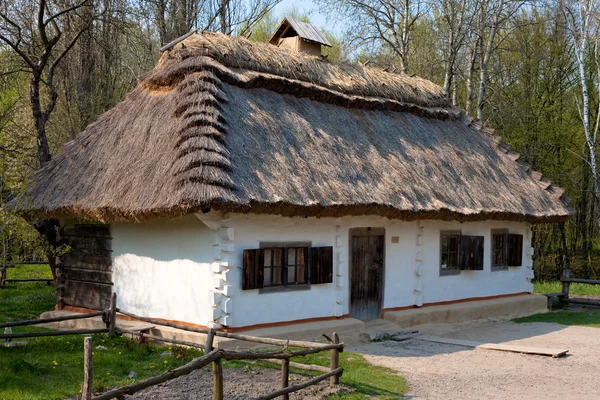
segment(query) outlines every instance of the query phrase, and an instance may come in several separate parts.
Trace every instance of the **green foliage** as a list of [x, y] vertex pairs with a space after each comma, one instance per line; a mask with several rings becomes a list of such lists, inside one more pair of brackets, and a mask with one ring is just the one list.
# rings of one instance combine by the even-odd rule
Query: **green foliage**
[[519, 323], [541, 322], [554, 323], [571, 326], [574, 325], [592, 327], [600, 327], [600, 310], [590, 310], [588, 311], [558, 311], [541, 314], [537, 314], [527, 317], [514, 319], [513, 321]]
[[[569, 289], [569, 295], [587, 295], [600, 296], [600, 285], [594, 285], [578, 283], [571, 283]], [[562, 283], [558, 281], [553, 281], [549, 282], [536, 282], [534, 286], [534, 292], [542, 294], [549, 293], [558, 293], [562, 291]]]

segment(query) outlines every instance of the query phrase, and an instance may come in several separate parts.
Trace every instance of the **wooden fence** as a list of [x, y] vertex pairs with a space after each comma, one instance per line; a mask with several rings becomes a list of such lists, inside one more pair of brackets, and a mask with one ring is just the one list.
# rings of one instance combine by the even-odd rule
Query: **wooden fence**
[[36, 278], [14, 279], [7, 279], [7, 270], [10, 268], [16, 268], [17, 265], [30, 265], [47, 264], [47, 261], [37, 261], [7, 262], [3, 261], [0, 270], [0, 288], [5, 287], [7, 282], [8, 283], [33, 282], [44, 282], [49, 286], [54, 280], [50, 278]]
[[[116, 308], [116, 294], [112, 293], [110, 307], [102, 311], [58, 317], [0, 323], [0, 329], [90, 318], [101, 316], [107, 327], [96, 329], [82, 329], [30, 332], [21, 332], [0, 334], [0, 339], [16, 339], [36, 337], [105, 333], [112, 335], [119, 333], [141, 334], [117, 328], [116, 323], [117, 312], [126, 316], [153, 324], [172, 327], [187, 331], [206, 334], [206, 343], [198, 343], [144, 334], [146, 338], [180, 345], [196, 347], [204, 349], [205, 355], [182, 366], [166, 372], [158, 376], [108, 391], [92, 398], [92, 381], [93, 377], [91, 337], [86, 337], [84, 343], [84, 382], [82, 394], [84, 400], [103, 400], [118, 398], [190, 373], [212, 363], [213, 383], [213, 400], [223, 400], [223, 374], [221, 360], [257, 360], [281, 366], [281, 389], [257, 399], [266, 400], [278, 397], [285, 400], [289, 399], [289, 393], [295, 392], [328, 379], [331, 385], [337, 385], [344, 369], [339, 366], [339, 353], [343, 351], [344, 346], [335, 332], [330, 339], [326, 336], [330, 343], [326, 344], [306, 341], [290, 340], [260, 337], [216, 331], [212, 329], [195, 328], [139, 316]], [[282, 350], [257, 352], [247, 351], [237, 351], [214, 348], [214, 337], [221, 337], [268, 345], [281, 346]], [[324, 351], [330, 352], [330, 367], [295, 363], [290, 359]], [[324, 373], [303, 383], [289, 386], [289, 368], [319, 372]]]
[[571, 283], [579, 283], [595, 285], [600, 285], [600, 280], [593, 280], [587, 279], [573, 278], [570, 276], [571, 270], [566, 268], [563, 272], [561, 279], [562, 285], [562, 292], [549, 294], [546, 296], [553, 297], [558, 297], [561, 302], [569, 304], [578, 304], [585, 305], [600, 306], [600, 300], [591, 299], [575, 298], [571, 298], [569, 292]]
[[[339, 384], [339, 379], [343, 372], [343, 368], [339, 366], [339, 353], [343, 351], [344, 344], [340, 342], [338, 335], [334, 333], [327, 344], [305, 341], [277, 339], [222, 332], [211, 329], [195, 328], [139, 316], [122, 310], [116, 309], [121, 314], [152, 324], [173, 327], [187, 331], [206, 334], [206, 340], [204, 344], [184, 341], [143, 334], [147, 338], [175, 344], [204, 348], [205, 355], [192, 361], [185, 365], [166, 372], [158, 376], [126, 386], [114, 389], [94, 397], [84, 390], [84, 400], [107, 400], [133, 394], [141, 390], [190, 373], [212, 363], [213, 400], [223, 400], [223, 374], [221, 360], [258, 360], [269, 363], [281, 365], [281, 389], [257, 399], [266, 400], [280, 397], [285, 400], [289, 399], [289, 393], [295, 392], [316, 384], [329, 378], [331, 386]], [[214, 348], [214, 337], [223, 337], [268, 345], [281, 346], [282, 350], [257, 352], [247, 351], [237, 351]], [[330, 367], [291, 362], [291, 358], [315, 354], [324, 351], [330, 352]], [[320, 372], [324, 373], [303, 383], [289, 386], [289, 368]], [[86, 366], [84, 388], [92, 388], [92, 364]], [[136, 334], [129, 331], [117, 329], [117, 332]], [[87, 352], [91, 352], [91, 345], [85, 347]], [[86, 354], [83, 360], [91, 359], [90, 355]], [[288, 348], [300, 348], [300, 350], [292, 350]]]
[[107, 328], [87, 329], [59, 330], [55, 331], [31, 332], [26, 332], [8, 333], [0, 334], [0, 339], [17, 339], [35, 337], [58, 336], [81, 334], [112, 333], [116, 332], [115, 322], [116, 304], [116, 294], [112, 294], [110, 308], [105, 310], [82, 314], [77, 314], [65, 316], [39, 319], [15, 321], [0, 323], [0, 329], [42, 324], [48, 323], [90, 318], [102, 316]]

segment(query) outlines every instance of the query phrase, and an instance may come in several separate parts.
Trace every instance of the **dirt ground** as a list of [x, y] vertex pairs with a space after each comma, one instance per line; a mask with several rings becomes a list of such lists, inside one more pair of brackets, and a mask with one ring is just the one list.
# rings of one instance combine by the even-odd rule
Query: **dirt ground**
[[[228, 400], [248, 400], [280, 390], [280, 371], [275, 369], [253, 368], [243, 369], [224, 369], [223, 373], [224, 379], [224, 398]], [[137, 399], [168, 400], [199, 400], [212, 398], [212, 372], [205, 368], [187, 375], [141, 391], [132, 396], [125, 396], [129, 400]], [[344, 387], [332, 389], [329, 385], [328, 379], [315, 385], [297, 392], [290, 394], [290, 399], [316, 400], [321, 399], [327, 395], [339, 391], [346, 391]], [[303, 375], [290, 374], [289, 385], [295, 385], [311, 379]]]
[[518, 324], [505, 320], [486, 320], [459, 324], [427, 325], [416, 327], [423, 334], [488, 343], [499, 343], [538, 347], [568, 349], [569, 353], [561, 358], [557, 358], [478, 349], [429, 342], [412, 339], [404, 342], [387, 341], [376, 343], [355, 344], [347, 350], [362, 353], [369, 362], [394, 369], [408, 380], [410, 387], [406, 399], [459, 399], [463, 400], [504, 399], [576, 400], [585, 399], [600, 399], [600, 328], [569, 326], [547, 323], [534, 323]]

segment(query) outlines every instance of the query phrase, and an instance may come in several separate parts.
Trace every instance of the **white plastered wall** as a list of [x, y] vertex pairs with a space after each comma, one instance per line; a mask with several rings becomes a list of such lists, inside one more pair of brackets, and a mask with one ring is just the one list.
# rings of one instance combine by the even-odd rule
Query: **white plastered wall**
[[158, 220], [146, 223], [118, 223], [111, 225], [113, 255], [113, 274], [114, 290], [117, 294], [117, 307], [138, 315], [186, 322], [204, 325], [211, 319], [209, 301], [209, 293], [213, 285], [213, 275], [211, 270], [214, 262], [212, 251], [213, 236], [211, 230], [194, 216], [190, 215], [183, 218]]
[[[308, 218], [289, 218], [265, 215], [211, 213], [139, 224], [127, 223], [112, 225], [113, 247], [113, 278], [120, 308], [141, 315], [218, 327], [222, 325], [237, 327], [322, 317], [343, 316], [349, 313], [349, 229], [357, 227], [385, 227], [385, 266], [383, 308], [393, 308], [478, 297], [484, 297], [532, 291], [531, 232], [529, 223], [487, 221], [466, 223], [434, 221], [401, 221], [378, 217]], [[310, 241], [313, 246], [334, 246], [334, 283], [314, 285], [308, 290], [261, 293], [257, 290], [241, 290], [243, 249], [258, 249], [260, 242]], [[457, 276], [439, 276], [440, 234], [441, 230], [461, 230], [463, 234], [484, 236], [484, 271], [463, 271]], [[524, 235], [523, 266], [492, 272], [490, 250], [491, 229], [501, 228]], [[399, 238], [398, 243], [391, 243], [394, 236]]]
[[[531, 232], [529, 223], [488, 221], [466, 223], [435, 221], [401, 221], [378, 217], [310, 218], [286, 218], [277, 216], [232, 214], [227, 217], [226, 226], [235, 233], [235, 247], [226, 257], [230, 272], [228, 284], [231, 301], [231, 311], [228, 317], [228, 324], [233, 327], [314, 318], [346, 315], [349, 311], [349, 229], [356, 227], [385, 227], [385, 268], [383, 308], [392, 308], [477, 297], [484, 297], [532, 291]], [[257, 249], [262, 242], [310, 241], [313, 246], [334, 246], [334, 282], [330, 284], [312, 285], [310, 290], [269, 293], [261, 293], [257, 290], [241, 291], [243, 249]], [[463, 234], [484, 236], [484, 271], [463, 271], [457, 276], [440, 276], [439, 270], [440, 260], [440, 234], [441, 230], [461, 230]], [[491, 229], [507, 228], [512, 233], [524, 234], [523, 266], [501, 271], [491, 271]], [[399, 243], [392, 243], [392, 236], [399, 236]]]

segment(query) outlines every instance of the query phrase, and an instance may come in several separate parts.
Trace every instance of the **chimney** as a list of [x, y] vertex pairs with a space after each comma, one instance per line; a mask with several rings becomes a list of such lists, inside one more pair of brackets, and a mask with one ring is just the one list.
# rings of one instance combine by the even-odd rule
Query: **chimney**
[[320, 30], [315, 26], [309, 23], [298, 21], [289, 17], [283, 20], [270, 38], [269, 43], [281, 48], [287, 49], [293, 52], [301, 52], [315, 56], [321, 56], [321, 46], [333, 47]]

